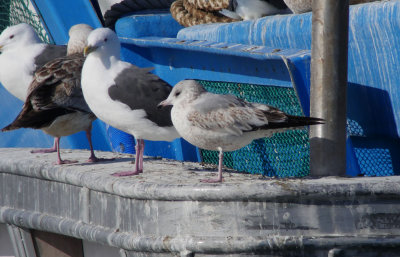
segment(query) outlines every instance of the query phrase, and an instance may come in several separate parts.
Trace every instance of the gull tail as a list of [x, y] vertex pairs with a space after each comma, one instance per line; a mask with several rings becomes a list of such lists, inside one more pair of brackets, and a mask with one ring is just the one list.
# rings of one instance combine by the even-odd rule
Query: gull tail
[[36, 111], [31, 108], [29, 112], [23, 109], [13, 122], [0, 130], [3, 132], [9, 131], [21, 128], [28, 128], [39, 129], [49, 125], [59, 116], [66, 114], [73, 112], [72, 111], [60, 108], [56, 108], [48, 110], [40, 111]]
[[305, 126], [314, 125], [324, 124], [324, 119], [312, 117], [295, 116], [286, 114], [285, 116], [286, 116], [285, 120], [279, 120], [271, 121], [267, 124], [261, 127], [263, 129], [293, 129], [297, 127], [301, 127]]

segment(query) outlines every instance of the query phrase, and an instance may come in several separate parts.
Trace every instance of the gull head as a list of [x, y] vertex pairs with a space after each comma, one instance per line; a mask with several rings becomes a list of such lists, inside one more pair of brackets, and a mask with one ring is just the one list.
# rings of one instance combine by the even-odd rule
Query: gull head
[[0, 51], [6, 51], [9, 49], [14, 49], [19, 47], [28, 46], [34, 44], [40, 43], [41, 42], [34, 29], [29, 25], [25, 23], [21, 23], [16, 25], [8, 27], [0, 33]]
[[184, 80], [179, 82], [174, 86], [167, 99], [159, 103], [158, 107], [161, 108], [170, 105], [175, 105], [180, 103], [184, 101], [189, 102], [195, 100], [198, 96], [206, 91], [202, 85], [198, 82], [194, 80]]
[[84, 49], [87, 44], [87, 39], [89, 35], [93, 30], [94, 29], [90, 26], [86, 24], [77, 24], [73, 26], [72, 26], [69, 31], [69, 39], [67, 49], [67, 53], [68, 55], [76, 53], [81, 53], [85, 50]]
[[88, 42], [84, 50], [84, 55], [86, 56], [94, 54], [94, 55], [98, 55], [107, 57], [114, 56], [119, 59], [120, 53], [120, 44], [119, 40], [117, 36], [111, 29], [105, 28], [99, 28], [92, 31], [89, 36], [87, 40]]

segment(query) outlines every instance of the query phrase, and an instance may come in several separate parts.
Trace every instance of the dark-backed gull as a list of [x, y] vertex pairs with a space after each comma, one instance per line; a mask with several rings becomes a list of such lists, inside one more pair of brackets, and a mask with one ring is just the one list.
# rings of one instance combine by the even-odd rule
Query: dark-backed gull
[[172, 124], [170, 113], [170, 108], [162, 110], [157, 110], [157, 104], [168, 96], [172, 88], [171, 86], [154, 74], [150, 73], [150, 69], [139, 68], [129, 63], [120, 60], [120, 43], [118, 38], [114, 32], [107, 28], [100, 28], [92, 31], [88, 39], [88, 45], [85, 49], [86, 57], [82, 72], [82, 90], [87, 103], [92, 111], [98, 118], [112, 126], [125, 132], [133, 135], [137, 140], [136, 147], [136, 155], [135, 170], [132, 172], [121, 172], [113, 174], [119, 176], [137, 175], [143, 171], [143, 158], [144, 140], [161, 141], [172, 141], [179, 136]]

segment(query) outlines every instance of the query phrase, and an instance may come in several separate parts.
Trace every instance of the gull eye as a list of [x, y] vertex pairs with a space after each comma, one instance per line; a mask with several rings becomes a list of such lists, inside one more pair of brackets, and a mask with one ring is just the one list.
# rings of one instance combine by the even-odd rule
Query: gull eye
[[104, 42], [107, 42], [109, 40], [106, 38], [105, 37]]
[[178, 97], [179, 96], [181, 92], [179, 91], [175, 93], [175, 96]]
[[14, 37], [14, 35], [12, 35], [8, 37], [10, 38], [8, 39], [13, 39]]

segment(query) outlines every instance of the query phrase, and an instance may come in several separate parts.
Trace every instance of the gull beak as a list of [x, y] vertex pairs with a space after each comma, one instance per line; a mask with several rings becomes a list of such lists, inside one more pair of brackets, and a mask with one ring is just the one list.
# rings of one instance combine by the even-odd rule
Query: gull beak
[[84, 50], [84, 55], [85, 57], [89, 54], [97, 49], [97, 47], [91, 46], [90, 47], [89, 45], [85, 47]]
[[167, 106], [172, 105], [169, 101], [166, 101], [169, 99], [167, 99], [163, 101], [158, 104], [157, 107], [158, 109], [162, 109], [162, 108]]

